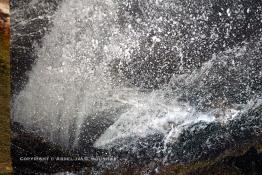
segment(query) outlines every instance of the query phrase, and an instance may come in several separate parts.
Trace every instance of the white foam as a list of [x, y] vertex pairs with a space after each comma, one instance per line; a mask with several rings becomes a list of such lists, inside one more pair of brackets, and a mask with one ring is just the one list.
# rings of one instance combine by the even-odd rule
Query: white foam
[[158, 133], [166, 135], [166, 142], [173, 141], [179, 136], [183, 129], [193, 124], [201, 121], [209, 123], [215, 121], [214, 115], [208, 113], [204, 113], [196, 112], [193, 107], [192, 107], [187, 104], [183, 104], [179, 103], [175, 100], [167, 103], [163, 98], [161, 98], [163, 92], [156, 92], [142, 96], [136, 97], [135, 100], [131, 98], [131, 102], [129, 103], [135, 104], [132, 102], [136, 101], [135, 105], [126, 112], [122, 114], [118, 120], [114, 124], [108, 128], [102, 136], [96, 141], [95, 146], [102, 148], [109, 148], [118, 144], [122, 143], [118, 140], [123, 140], [129, 138], [144, 138], [150, 135], [156, 134]]

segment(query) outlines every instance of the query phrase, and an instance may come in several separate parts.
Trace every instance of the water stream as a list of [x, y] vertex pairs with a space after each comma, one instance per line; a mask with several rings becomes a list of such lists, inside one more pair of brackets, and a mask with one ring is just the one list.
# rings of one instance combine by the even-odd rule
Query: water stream
[[[108, 0], [64, 0], [53, 17], [53, 25], [48, 33], [43, 38], [42, 46], [36, 47], [37, 59], [32, 69], [29, 73], [29, 80], [24, 88], [15, 98], [13, 106], [13, 120], [21, 123], [26, 127], [34, 130], [51, 141], [62, 145], [68, 148], [77, 148], [79, 144], [83, 130], [88, 130], [89, 124], [92, 129], [88, 133], [94, 147], [106, 149], [121, 145], [126, 148], [132, 145], [137, 140], [156, 134], [164, 135], [164, 144], [175, 143], [181, 132], [190, 126], [199, 122], [209, 123], [214, 122], [225, 123], [235, 117], [239, 111], [232, 106], [225, 108], [222, 102], [216, 106], [207, 110], [199, 110], [196, 105], [188, 100], [180, 100], [182, 90], [186, 95], [189, 90], [183, 88], [192, 82], [200, 80], [203, 75], [207, 75], [212, 70], [218, 59], [214, 53], [206, 53], [200, 54], [196, 48], [204, 49], [203, 43], [209, 43], [206, 38], [213, 40], [217, 32], [209, 33], [205, 31], [205, 21], [209, 20], [211, 8], [202, 1], [192, 5], [193, 10], [188, 13], [185, 9], [191, 10], [180, 1], [166, 1], [156, 0], [144, 2]], [[241, 57], [244, 47], [228, 50], [232, 54], [238, 53]], [[192, 53], [188, 51], [188, 46], [192, 46]], [[191, 55], [190, 64], [186, 62]], [[200, 8], [193, 8], [197, 4]], [[228, 59], [221, 58], [222, 62]], [[200, 83], [199, 88], [205, 85]], [[220, 116], [215, 115], [220, 112]], [[203, 65], [202, 69], [198, 69]]]

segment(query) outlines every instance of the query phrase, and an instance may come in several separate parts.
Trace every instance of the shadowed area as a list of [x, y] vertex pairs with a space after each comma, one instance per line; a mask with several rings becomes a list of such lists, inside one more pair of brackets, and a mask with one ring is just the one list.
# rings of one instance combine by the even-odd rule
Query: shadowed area
[[9, 5], [8, 2], [10, 1], [2, 0], [0, 2], [0, 174], [3, 173], [11, 173], [12, 171], [10, 153], [10, 105], [9, 107], [10, 101], [10, 68], [9, 51], [10, 29]]

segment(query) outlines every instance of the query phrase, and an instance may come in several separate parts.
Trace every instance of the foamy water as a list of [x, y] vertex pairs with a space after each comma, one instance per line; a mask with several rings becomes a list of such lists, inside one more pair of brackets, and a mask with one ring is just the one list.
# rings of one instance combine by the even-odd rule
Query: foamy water
[[[83, 123], [88, 121], [99, 112], [121, 108], [120, 112], [116, 113], [112, 116], [102, 116], [113, 122], [95, 142], [94, 147], [107, 149], [119, 144], [127, 138], [143, 138], [158, 133], [165, 135], [165, 143], [174, 142], [181, 132], [189, 126], [199, 122], [220, 122], [214, 116], [214, 111], [200, 112], [188, 104], [177, 100], [175, 95], [170, 95], [170, 89], [150, 90], [141, 89], [132, 85], [128, 81], [121, 78], [121, 71], [114, 73], [112, 63], [116, 60], [132, 60], [131, 56], [134, 50], [139, 50], [139, 43], [145, 32], [135, 31], [131, 24], [121, 27], [118, 20], [118, 3], [112, 0], [101, 1], [97, 0], [65, 0], [54, 16], [53, 26], [50, 32], [44, 38], [42, 48], [36, 48], [38, 58], [32, 70], [29, 74], [29, 80], [26, 86], [15, 99], [13, 110], [13, 119], [28, 128], [34, 129], [52, 141], [66, 146], [73, 145], [77, 147]], [[221, 121], [225, 122], [233, 117], [238, 111], [230, 111]], [[149, 25], [152, 27], [159, 26], [159, 30], [162, 30], [161, 22]], [[160, 38], [153, 36], [153, 44], [161, 42]], [[170, 8], [163, 4], [162, 8]]]
[[[232, 109], [228, 109], [221, 118], [216, 118], [214, 114], [218, 111], [215, 110], [207, 112], [200, 112], [196, 110], [188, 104], [182, 103], [177, 101], [174, 96], [170, 98], [173, 100], [168, 99], [164, 97], [165, 91], [155, 91], [153, 92], [139, 95], [139, 97], [129, 97], [127, 100], [115, 98], [123, 103], [130, 104], [131, 107], [125, 113], [121, 114], [118, 120], [106, 130], [104, 134], [96, 141], [95, 146], [106, 149], [124, 143], [132, 145], [132, 140], [128, 143], [125, 142], [125, 139], [132, 138], [134, 142], [140, 138], [145, 138], [150, 135], [159, 134], [165, 135], [164, 143], [170, 143], [168, 142], [174, 143], [181, 133], [182, 131], [187, 129], [187, 127], [200, 122], [210, 123], [213, 122], [218, 122], [225, 123], [229, 120], [233, 119], [239, 111]], [[123, 143], [121, 143], [122, 139]]]

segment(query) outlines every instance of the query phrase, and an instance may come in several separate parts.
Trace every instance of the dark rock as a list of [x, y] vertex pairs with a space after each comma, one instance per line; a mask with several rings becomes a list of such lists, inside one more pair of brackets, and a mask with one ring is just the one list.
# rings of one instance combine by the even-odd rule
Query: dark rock
[[91, 153], [92, 151], [96, 151], [97, 150], [93, 148], [93, 145], [98, 138], [103, 134], [106, 129], [114, 123], [118, 116], [120, 114], [124, 111], [126, 107], [122, 106], [121, 107], [100, 112], [87, 116], [81, 127], [80, 132], [79, 140], [78, 145], [79, 143], [78, 149], [85, 153], [92, 154], [96, 152]]
[[224, 126], [217, 123], [213, 123], [209, 124], [205, 127], [198, 124], [192, 126], [183, 132], [179, 139], [178, 144], [170, 144], [170, 158], [171, 162], [173, 160], [185, 162], [192, 162], [213, 158], [218, 156], [226, 150], [229, 149], [233, 149], [244, 144], [252, 143], [254, 141], [261, 139], [262, 127], [262, 117], [261, 102], [257, 107], [251, 107], [248, 111], [241, 114], [233, 120]]
[[[55, 159], [58, 157], [65, 157], [74, 159], [80, 156], [72, 151], [67, 150], [60, 146], [56, 145], [41, 137], [36, 135], [31, 132], [24, 129], [24, 127], [17, 123], [12, 123], [12, 130], [13, 134], [11, 148], [11, 153], [13, 165], [14, 173], [17, 174], [32, 174], [47, 173], [70, 172], [75, 172], [80, 171], [84, 168], [92, 166], [91, 162], [87, 161], [67, 161], [51, 160], [51, 157]], [[35, 158], [40, 157], [44, 158], [49, 157], [48, 161], [28, 160], [24, 160], [27, 158]]]
[[177, 140], [173, 143], [171, 142], [166, 145], [166, 149], [164, 149], [164, 136], [160, 135], [153, 135], [146, 138], [127, 138], [124, 142], [122, 139], [120, 143], [112, 149], [116, 150], [120, 150], [127, 153], [127, 157], [135, 157], [130, 160], [148, 161], [155, 158], [160, 160], [165, 159], [166, 163], [170, 163], [174, 162], [179, 163], [191, 163], [201, 161], [203, 161], [217, 157], [227, 150], [240, 148], [243, 145], [261, 141], [262, 125], [262, 113], [261, 102], [258, 101], [246, 111], [238, 115], [235, 119], [224, 125], [217, 123], [197, 123], [184, 130]]
[[192, 171], [187, 174], [194, 175], [202, 174], [211, 175], [222, 175], [226, 174], [235, 175], [241, 174], [246, 175], [260, 175], [262, 171], [262, 154], [257, 152], [256, 148], [252, 147], [250, 149], [246, 151], [243, 155], [225, 156], [222, 160], [216, 161], [211, 165], [210, 166], [206, 166], [199, 168], [196, 170]]
[[[217, 175], [232, 174], [253, 174], [257, 175], [261, 173], [262, 154], [257, 152], [257, 150], [252, 146], [261, 145], [262, 141], [261, 133], [262, 123], [262, 109], [261, 102], [258, 102], [246, 111], [240, 114], [235, 120], [231, 121], [226, 125], [222, 125], [217, 123], [205, 124], [207, 123], [197, 123], [185, 130], [183, 132], [176, 142], [168, 144], [166, 151], [161, 151], [160, 158], [156, 154], [157, 150], [163, 150], [161, 147], [163, 139], [162, 135], [159, 137], [153, 136], [148, 138], [148, 143], [146, 139], [139, 139], [132, 147], [137, 147], [136, 154], [131, 151], [126, 155], [128, 156], [132, 155], [134, 157], [129, 161], [134, 162], [127, 165], [123, 165], [122, 169], [112, 170], [112, 172], [121, 172], [128, 167], [130, 174], [137, 174], [134, 172], [141, 172], [145, 169], [152, 174], [157, 174], [155, 171], [156, 168], [163, 174], [180, 174], [177, 172], [184, 172], [181, 174], [188, 174], [192, 175], [205, 174], [209, 175], [213, 174]], [[153, 162], [154, 160], [157, 167], [153, 169], [149, 169], [149, 165]], [[153, 149], [157, 144], [161, 149]], [[115, 149], [119, 150], [121, 146]], [[245, 153], [242, 155], [243, 150]]]
[[234, 158], [231, 159], [232, 163], [237, 167], [245, 174], [251, 174], [249, 175], [257, 174], [262, 172], [262, 153], [258, 154], [256, 149], [253, 147], [252, 146], [244, 155]]

